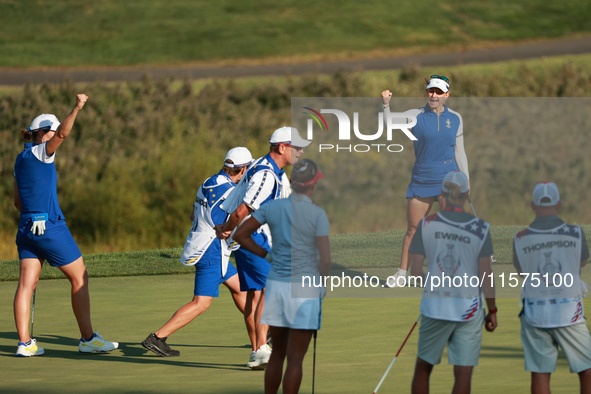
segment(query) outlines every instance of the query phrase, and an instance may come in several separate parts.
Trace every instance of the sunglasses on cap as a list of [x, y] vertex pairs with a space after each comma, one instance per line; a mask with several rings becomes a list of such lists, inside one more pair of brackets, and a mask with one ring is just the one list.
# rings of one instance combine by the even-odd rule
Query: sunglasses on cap
[[27, 131], [34, 134], [40, 132], [40, 131], [45, 132], [47, 132], [51, 130], [51, 126], [47, 126], [32, 130], [28, 126]]
[[429, 79], [440, 79], [446, 82], [449, 82], [449, 79], [446, 77], [442, 75], [431, 75]]

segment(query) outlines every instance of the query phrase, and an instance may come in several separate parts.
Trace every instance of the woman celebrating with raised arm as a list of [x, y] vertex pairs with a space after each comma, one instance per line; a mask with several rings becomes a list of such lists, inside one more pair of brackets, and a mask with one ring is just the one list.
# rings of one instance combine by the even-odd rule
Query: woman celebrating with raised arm
[[93, 331], [90, 314], [90, 298], [88, 288], [88, 274], [81, 253], [68, 228], [57, 199], [57, 175], [54, 162], [56, 150], [70, 134], [78, 113], [84, 106], [88, 98], [85, 94], [78, 94], [75, 106], [61, 124], [55, 115], [43, 114], [35, 118], [29, 127], [21, 132], [24, 139], [31, 142], [25, 144], [25, 149], [17, 157], [15, 167], [14, 204], [20, 212], [20, 219], [16, 240], [20, 262], [20, 275], [14, 301], [14, 316], [19, 339], [16, 355], [24, 357], [43, 355], [44, 349], [36, 345], [36, 340], [30, 337], [29, 324], [30, 304], [33, 292], [38, 282], [43, 262], [47, 260], [51, 266], [59, 268], [71, 283], [71, 303], [80, 331], [79, 351], [84, 353], [107, 352], [117, 348], [119, 343], [106, 341], [98, 333]]
[[[449, 79], [441, 75], [431, 75], [427, 81], [426, 90], [428, 101], [417, 116], [417, 124], [410, 130], [417, 139], [414, 143], [415, 159], [411, 179], [407, 191], [407, 230], [403, 240], [400, 268], [395, 275], [389, 278], [387, 285], [396, 288], [399, 277], [405, 277], [411, 257], [408, 251], [419, 221], [429, 213], [434, 202], [439, 200], [441, 196], [441, 186], [443, 179], [448, 172], [458, 170], [462, 172], [469, 178], [468, 164], [464, 146], [463, 120], [460, 114], [447, 107], [446, 102], [450, 95]], [[384, 90], [382, 94], [383, 107], [386, 117], [390, 114], [389, 103], [393, 93], [389, 90]]]

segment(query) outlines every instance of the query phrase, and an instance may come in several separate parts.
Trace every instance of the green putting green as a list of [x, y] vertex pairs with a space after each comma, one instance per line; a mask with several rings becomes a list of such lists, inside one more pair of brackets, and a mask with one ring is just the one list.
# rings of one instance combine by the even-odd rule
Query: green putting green
[[[220, 298], [216, 299], [208, 311], [170, 337], [167, 342], [182, 353], [178, 358], [161, 358], [143, 348], [140, 343], [148, 334], [158, 329], [178, 308], [191, 299], [193, 282], [191, 275], [165, 275], [161, 276], [90, 278], [93, 324], [107, 340], [120, 341], [120, 348], [109, 354], [84, 355], [77, 352], [79, 334], [70, 305], [69, 284], [66, 280], [40, 280], [37, 292], [34, 333], [39, 343], [46, 351], [44, 356], [28, 359], [15, 358], [17, 339], [12, 316], [12, 299], [17, 282], [0, 282], [0, 354], [0, 392], [186, 392], [209, 393], [259, 393], [263, 391], [263, 372], [250, 370], [245, 367], [250, 351], [244, 323], [225, 288], [220, 288]], [[382, 289], [400, 298], [348, 298], [326, 297], [323, 306], [323, 324], [317, 340], [315, 391], [319, 393], [371, 393], [377, 384], [411, 328], [419, 313], [419, 298], [404, 298], [406, 292], [414, 289]], [[497, 300], [499, 327], [494, 333], [484, 332], [480, 364], [475, 370], [472, 382], [474, 393], [508, 393], [529, 392], [530, 376], [524, 369], [517, 315], [519, 311], [518, 299], [501, 297]], [[417, 349], [418, 331], [417, 325], [381, 388], [380, 393], [409, 392]], [[561, 393], [578, 392], [578, 376], [569, 373], [566, 360], [562, 355], [551, 381], [553, 391]], [[435, 367], [431, 380], [432, 393], [449, 393], [453, 383], [452, 370], [444, 353], [441, 365]], [[312, 391], [312, 343], [305, 361], [301, 393]]]

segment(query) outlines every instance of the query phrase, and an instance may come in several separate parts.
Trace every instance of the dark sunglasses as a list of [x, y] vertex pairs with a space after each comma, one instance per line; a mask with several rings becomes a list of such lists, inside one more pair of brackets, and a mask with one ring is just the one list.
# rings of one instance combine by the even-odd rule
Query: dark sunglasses
[[288, 144], [281, 144], [287, 147], [293, 148], [294, 149], [299, 152], [303, 150], [303, 148], [302, 147], [298, 147]]
[[446, 77], [442, 75], [432, 75], [431, 74], [430, 79], [440, 79], [446, 82], [449, 82], [449, 79]]
[[43, 132], [47, 132], [51, 130], [51, 126], [46, 126], [44, 127], [33, 130], [31, 130], [29, 126], [27, 129], [27, 131], [33, 133], [33, 134], [37, 133], [41, 131]]

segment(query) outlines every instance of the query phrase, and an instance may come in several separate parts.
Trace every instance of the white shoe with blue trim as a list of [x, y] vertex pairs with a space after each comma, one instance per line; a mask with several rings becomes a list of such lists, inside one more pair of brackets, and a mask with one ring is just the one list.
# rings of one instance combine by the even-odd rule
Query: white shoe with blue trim
[[26, 357], [39, 356], [44, 354], [44, 349], [37, 346], [35, 339], [31, 339], [28, 343], [19, 342], [16, 354], [17, 357]]

